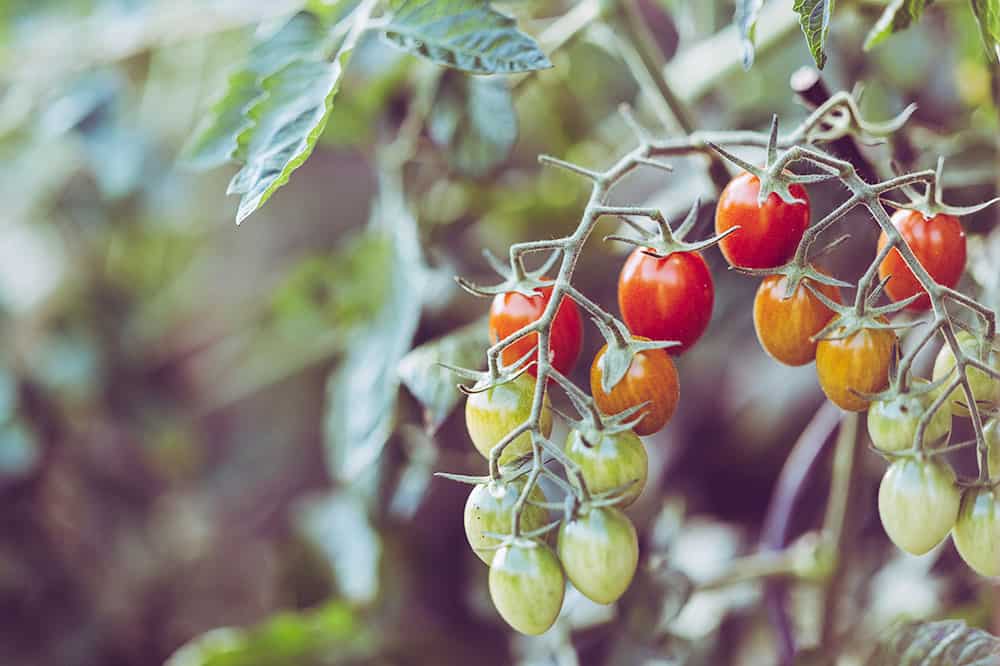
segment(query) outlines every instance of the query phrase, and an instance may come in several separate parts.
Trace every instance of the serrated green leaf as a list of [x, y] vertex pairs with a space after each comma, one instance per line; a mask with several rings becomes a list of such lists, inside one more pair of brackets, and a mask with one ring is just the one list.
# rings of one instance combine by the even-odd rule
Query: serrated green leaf
[[469, 176], [477, 178], [488, 174], [508, 157], [517, 139], [518, 127], [516, 111], [505, 80], [498, 77], [473, 77], [455, 72], [445, 76], [441, 83], [430, 116], [428, 127], [430, 138], [442, 148], [452, 169]]
[[808, 47], [818, 68], [822, 69], [826, 63], [825, 45], [834, 8], [834, 0], [795, 0], [793, 9], [799, 16], [801, 28], [806, 39]]
[[426, 58], [438, 64], [477, 74], [518, 73], [551, 67], [551, 63], [534, 40], [516, 28], [514, 19], [492, 9], [486, 0], [406, 0], [397, 10], [386, 29], [385, 36], [389, 42], [406, 51]]
[[444, 367], [440, 363], [469, 368], [481, 367], [485, 361], [485, 350], [488, 345], [487, 319], [483, 318], [412, 350], [399, 362], [398, 373], [404, 384], [425, 409], [426, 423], [431, 430], [436, 430], [444, 421], [463, 397], [456, 385], [459, 380], [453, 372]]
[[996, 0], [970, 0], [971, 8], [979, 26], [981, 35], [989, 57], [995, 63], [1000, 61], [1000, 2]]
[[763, 0], [736, 0], [735, 7], [734, 22], [741, 38], [741, 46], [743, 53], [743, 66], [745, 70], [749, 70], [755, 59], [754, 37], [756, 22], [760, 11], [763, 5]]
[[298, 60], [315, 60], [323, 57], [330, 42], [327, 26], [314, 13], [303, 11], [294, 15], [276, 30], [259, 40], [251, 49], [245, 64], [230, 75], [223, 93], [214, 103], [182, 152], [182, 159], [195, 168], [204, 169], [216, 167], [234, 158], [245, 159], [246, 155], [241, 153], [237, 137], [254, 124], [245, 114], [248, 109], [261, 95], [260, 81]]
[[907, 29], [913, 22], [918, 22], [925, 8], [931, 4], [934, 0], [892, 0], [868, 34], [864, 46], [865, 51], [872, 49], [894, 33]]
[[947, 620], [947, 621], [906, 623], [890, 631], [866, 662], [864, 666], [996, 666], [1000, 661], [1000, 640], [986, 632], [968, 627], [962, 620]]

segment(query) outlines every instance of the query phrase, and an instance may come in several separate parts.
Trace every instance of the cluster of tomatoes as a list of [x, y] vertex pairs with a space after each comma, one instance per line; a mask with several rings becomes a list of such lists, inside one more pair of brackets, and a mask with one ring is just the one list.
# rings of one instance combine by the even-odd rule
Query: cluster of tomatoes
[[[592, 361], [590, 379], [593, 402], [605, 416], [640, 409], [637, 418], [624, 425], [611, 419], [612, 426], [571, 430], [562, 452], [579, 470], [590, 496], [613, 500], [577, 503], [559, 525], [555, 551], [548, 544], [549, 504], [536, 481], [525, 503], [517, 505], [527, 479], [495, 480], [475, 486], [465, 507], [465, 527], [470, 546], [490, 566], [489, 587], [495, 606], [507, 622], [522, 633], [539, 634], [550, 628], [561, 608], [566, 578], [588, 598], [603, 604], [615, 602], [630, 585], [638, 562], [636, 529], [621, 509], [639, 497], [647, 477], [647, 455], [640, 437], [658, 432], [670, 419], [679, 399], [678, 376], [670, 355], [661, 348], [638, 350], [621, 380], [605, 391], [603, 358], [609, 347], [605, 344]], [[883, 317], [816, 341], [837, 314], [830, 306], [841, 303], [839, 288], [804, 276], [788, 295], [788, 272], [783, 269], [796, 252], [811, 219], [806, 189], [792, 184], [790, 202], [773, 192], [759, 205], [760, 180], [746, 172], [734, 178], [720, 195], [715, 222], [722, 254], [733, 267], [776, 270], [761, 282], [754, 301], [753, 318], [760, 345], [781, 364], [802, 365], [815, 361], [819, 384], [831, 401], [848, 411], [869, 409], [869, 396], [886, 389], [898, 340]], [[897, 458], [884, 477], [879, 496], [880, 513], [888, 534], [904, 551], [924, 553], [953, 531], [956, 545], [970, 566], [984, 575], [1000, 575], [1000, 493], [988, 488], [970, 488], [962, 499], [950, 466], [920, 452]], [[703, 335], [711, 318], [715, 291], [707, 264], [697, 250], [660, 254], [641, 246], [629, 256], [620, 273], [617, 298], [623, 319], [634, 340], [675, 341], [671, 354], [686, 351]], [[488, 459], [491, 449], [519, 427], [523, 432], [506, 446], [498, 462], [507, 469], [532, 453], [531, 433], [524, 427], [532, 412], [536, 369], [531, 365], [526, 373], [470, 394], [466, 407], [466, 424], [475, 447]], [[928, 219], [916, 211], [900, 210], [891, 219], [923, 266], [938, 283], [954, 287], [965, 267], [965, 238], [958, 218], [941, 213]], [[916, 379], [911, 389], [872, 403], [868, 419], [873, 444], [890, 455], [910, 451], [920, 418], [933, 403], [939, 385]], [[546, 286], [530, 296], [511, 291], [494, 297], [488, 327], [494, 344], [541, 318], [550, 300], [553, 288]], [[582, 319], [576, 302], [564, 297], [549, 328], [549, 357], [552, 368], [566, 376], [575, 364], [582, 348]], [[894, 248], [879, 267], [890, 299], [898, 301], [920, 294], [923, 289]], [[929, 446], [942, 446], [951, 430], [951, 414], [968, 415], [961, 395], [956, 395], [932, 418], [924, 436]], [[988, 406], [1000, 402], [1000, 383], [974, 368], [967, 373], [978, 401]], [[505, 367], [533, 353], [538, 337], [532, 332], [502, 350]], [[991, 477], [1000, 474], [1000, 425], [995, 418], [985, 428], [992, 441]], [[956, 360], [945, 347], [934, 366], [935, 380], [952, 373]], [[549, 437], [552, 426], [551, 408], [546, 394], [538, 422], [542, 436]], [[930, 307], [926, 294], [907, 305], [914, 311]], [[520, 512], [518, 537], [510, 537], [515, 510]], [[977, 345], [975, 337], [960, 332], [962, 345]], [[991, 361], [1000, 369], [1000, 356]]]

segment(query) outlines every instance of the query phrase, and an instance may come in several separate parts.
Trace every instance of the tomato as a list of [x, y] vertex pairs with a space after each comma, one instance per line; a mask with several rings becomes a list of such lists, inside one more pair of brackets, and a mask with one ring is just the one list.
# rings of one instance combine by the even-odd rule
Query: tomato
[[711, 318], [714, 299], [713, 281], [707, 264], [699, 252], [675, 252], [663, 257], [652, 256], [637, 248], [628, 258], [621, 271], [618, 284], [618, 302], [624, 321], [632, 333], [651, 339], [679, 341], [682, 345], [669, 348], [668, 353], [679, 354], [694, 344], [705, 331]]
[[640, 495], [645, 485], [648, 472], [648, 456], [642, 441], [631, 430], [612, 433], [603, 431], [593, 434], [597, 441], [588, 441], [578, 430], [572, 430], [568, 436], [565, 447], [566, 455], [580, 467], [589, 492], [599, 494], [621, 487], [631, 482], [628, 490], [623, 493], [622, 507], [632, 504]]
[[954, 543], [959, 553], [968, 566], [981, 575], [988, 577], [1000, 577], [1000, 493], [997, 489], [983, 488], [968, 488], [963, 495], [957, 520], [952, 534]]
[[878, 500], [880, 517], [886, 533], [899, 548], [914, 555], [921, 555], [929, 551], [944, 539], [955, 524], [960, 504], [960, 494], [955, 482], [955, 474], [948, 464], [931, 460], [921, 461], [911, 458], [904, 458], [893, 463], [884, 475], [880, 485]]
[[[529, 419], [535, 386], [533, 378], [526, 373], [510, 381], [469, 395], [466, 404], [466, 423], [468, 432], [477, 450], [488, 459], [491, 449], [507, 435]], [[530, 433], [525, 432], [506, 447], [500, 458], [500, 464], [506, 464], [532, 451]], [[552, 418], [549, 400], [546, 394], [540, 421], [542, 434], [547, 437], [551, 432]]]
[[[800, 282], [789, 299], [785, 299], [787, 276], [773, 274], [762, 281], [755, 296], [753, 310], [754, 327], [761, 345], [768, 354], [781, 363], [793, 366], [805, 365], [815, 359], [817, 342], [812, 339], [836, 314], [820, 301], [805, 285], [805, 279]], [[833, 301], [840, 303], [839, 287], [812, 282], [813, 286]]]
[[674, 364], [667, 353], [661, 349], [644, 350], [634, 356], [624, 377], [607, 394], [602, 387], [603, 369], [601, 361], [607, 349], [606, 343], [596, 355], [591, 367], [590, 376], [591, 391], [598, 408], [606, 414], [616, 414], [648, 401], [643, 412], [644, 416], [633, 428], [638, 435], [650, 435], [662, 429], [674, 413], [679, 397], [679, 380]]
[[565, 590], [565, 579], [562, 567], [554, 552], [539, 540], [522, 538], [500, 548], [494, 557], [489, 574], [489, 591], [494, 604], [503, 619], [516, 630], [524, 634], [535, 635], [543, 633], [551, 627], [560, 612]]
[[804, 202], [784, 202], [777, 193], [770, 193], [762, 206], [758, 205], [757, 200], [760, 189], [759, 178], [745, 171], [731, 180], [721, 194], [717, 206], [715, 220], [715, 234], [721, 234], [736, 226], [741, 228], [720, 241], [719, 248], [730, 265], [748, 268], [770, 268], [783, 265], [793, 256], [809, 223], [810, 209], [808, 195], [802, 186], [793, 183], [789, 189], [795, 198]]
[[[884, 451], [895, 452], [907, 450], [913, 447], [919, 422], [935, 400], [935, 394], [931, 392], [916, 394], [910, 393], [899, 395], [889, 400], [874, 401], [870, 406], [867, 419], [869, 435], [875, 447]], [[927, 447], [947, 436], [951, 430], [951, 412], [946, 406], [942, 404], [930, 419], [924, 432], [923, 442]], [[927, 380], [917, 379], [914, 384], [928, 384]]]
[[[992, 404], [1000, 401], [1000, 382], [978, 368], [967, 368], [966, 375], [971, 386], [974, 398], [979, 403]], [[955, 358], [949, 345], [945, 344], [936, 357], [933, 369], [933, 379], [938, 380], [952, 372], [955, 366]], [[966, 406], [967, 398], [962, 387], [958, 386], [951, 394], [951, 410], [954, 415], [966, 417], [970, 415]], [[973, 334], [963, 330], [955, 334], [960, 348], [968, 355], [978, 357], [978, 342]], [[1000, 354], [990, 351], [988, 365], [1000, 371]]]
[[847, 411], [864, 411], [868, 405], [868, 401], [853, 392], [874, 393], [881, 391], [888, 385], [888, 375], [897, 339], [896, 333], [888, 329], [863, 328], [842, 339], [825, 339], [818, 341], [816, 357], [816, 369], [821, 389], [834, 404]]
[[558, 539], [558, 552], [567, 576], [577, 589], [591, 600], [601, 604], [612, 604], [626, 591], [634, 576], [638, 561], [638, 541], [634, 526], [624, 513], [612, 507], [584, 509], [580, 514], [560, 527]]
[[[551, 297], [552, 287], [539, 287], [537, 296], [525, 296], [516, 292], [497, 294], [493, 299], [489, 314], [489, 337], [494, 344], [541, 317]], [[562, 374], [568, 374], [578, 359], [582, 345], [583, 327], [578, 305], [569, 298], [563, 297], [560, 303], [550, 329], [549, 349], [552, 366]], [[504, 364], [509, 365], [524, 357], [537, 345], [537, 333], [532, 333], [521, 338], [503, 350], [501, 357]], [[533, 363], [528, 370], [533, 376], [538, 372]]]
[[990, 478], [995, 479], [1000, 478], [1000, 418], [991, 418], [984, 426], [984, 434], [988, 449], [988, 467]]
[[[899, 209], [892, 216], [891, 221], [907, 243], [920, 263], [937, 283], [953, 288], [958, 282], [964, 270], [966, 261], [966, 238], [958, 217], [941, 213], [927, 219], [918, 211]], [[887, 295], [896, 302], [921, 293], [925, 295], [906, 307], [911, 310], [920, 311], [930, 309], [931, 303], [923, 288], [903, 259], [898, 249], [893, 248], [879, 266], [879, 274], [882, 279], [892, 275], [885, 288]], [[881, 252], [889, 240], [884, 231], [879, 238], [878, 247]]]
[[[509, 534], [512, 527], [513, 508], [524, 486], [524, 482], [520, 480], [505, 483], [498, 481], [476, 485], [467, 499], [464, 514], [464, 523], [467, 540], [474, 551], [485, 563], [490, 564], [495, 554], [499, 540], [493, 537], [487, 536], [486, 532]], [[524, 504], [521, 514], [520, 525], [522, 532], [528, 532], [540, 528], [548, 522], [549, 514], [545, 508], [529, 503]], [[545, 502], [546, 498], [540, 487], [536, 484], [528, 498], [537, 502]]]

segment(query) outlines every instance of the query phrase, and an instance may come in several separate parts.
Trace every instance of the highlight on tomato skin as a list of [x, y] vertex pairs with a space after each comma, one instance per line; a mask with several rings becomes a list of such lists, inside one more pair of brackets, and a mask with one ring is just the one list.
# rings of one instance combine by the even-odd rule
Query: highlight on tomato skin
[[715, 233], [721, 234], [737, 226], [741, 228], [719, 241], [720, 250], [728, 263], [733, 266], [748, 268], [774, 268], [785, 264], [794, 254], [809, 224], [810, 216], [810, 205], [807, 191], [800, 185], [794, 184], [788, 189], [800, 201], [786, 202], [776, 193], [770, 193], [762, 206], [757, 204], [757, 198], [760, 191], [760, 182], [756, 175], [745, 172], [733, 178], [720, 195], [715, 214]]
[[[494, 344], [540, 318], [551, 299], [552, 286], [544, 286], [537, 289], [538, 295], [528, 296], [515, 292], [497, 294], [493, 299], [489, 313], [489, 340]], [[563, 296], [551, 326], [549, 343], [551, 364], [559, 373], [568, 374], [576, 363], [582, 349], [583, 325], [578, 306], [572, 299]], [[504, 349], [501, 356], [504, 365], [511, 365], [531, 352], [537, 345], [538, 334], [532, 333], [519, 339]], [[537, 375], [537, 364], [531, 364], [527, 371], [533, 376]]]
[[618, 285], [618, 303], [624, 321], [633, 334], [655, 340], [681, 342], [679, 346], [668, 348], [668, 353], [679, 354], [688, 349], [703, 335], [711, 320], [714, 301], [714, 285], [709, 267], [699, 252], [675, 252], [663, 257], [652, 256], [646, 249], [637, 248], [630, 255], [621, 269]]
[[815, 360], [818, 341], [813, 339], [831, 320], [835, 315], [806, 285], [807, 280], [817, 290], [834, 302], [841, 303], [840, 289], [836, 286], [817, 283], [806, 278], [800, 282], [791, 296], [786, 299], [787, 278], [782, 275], [773, 275], [765, 278], [758, 287], [753, 304], [753, 318], [755, 331], [762, 348], [774, 359], [786, 365], [795, 366], [805, 365]]
[[[928, 218], [916, 210], [899, 209], [891, 217], [892, 224], [900, 233], [922, 266], [937, 283], [947, 287], [953, 287], [957, 285], [965, 269], [967, 254], [966, 237], [959, 218], [952, 215], [940, 213]], [[886, 294], [894, 301], [904, 300], [920, 293], [925, 294], [906, 307], [912, 311], [927, 311], [931, 306], [930, 298], [905, 261], [897, 248], [893, 248], [879, 266], [879, 273], [881, 280], [891, 276], [885, 287]], [[882, 250], [888, 242], [888, 237], [883, 230], [879, 238], [878, 249]]]

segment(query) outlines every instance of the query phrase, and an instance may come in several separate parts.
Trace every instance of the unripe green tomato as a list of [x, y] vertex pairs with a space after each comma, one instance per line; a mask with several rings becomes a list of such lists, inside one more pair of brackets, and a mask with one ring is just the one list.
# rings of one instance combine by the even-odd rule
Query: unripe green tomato
[[891, 540], [902, 550], [915, 555], [925, 554], [944, 539], [955, 524], [960, 502], [960, 494], [955, 482], [955, 474], [948, 464], [931, 460], [921, 461], [911, 458], [905, 458], [896, 461], [889, 467], [880, 484], [878, 501], [880, 517], [884, 528]]
[[994, 417], [987, 421], [983, 428], [985, 438], [988, 448], [988, 467], [990, 478], [997, 479], [1000, 475], [1000, 418]]
[[958, 518], [953, 531], [953, 541], [959, 553], [968, 566], [981, 575], [988, 577], [1000, 577], [1000, 494], [996, 489], [984, 488], [969, 488], [963, 495]]
[[593, 435], [597, 437], [597, 442], [590, 443], [578, 430], [572, 430], [568, 436], [565, 447], [566, 455], [580, 467], [588, 490], [595, 495], [632, 483], [622, 495], [624, 500], [617, 506], [624, 507], [630, 505], [639, 497], [646, 483], [648, 472], [648, 457], [644, 445], [638, 436], [630, 430], [614, 433], [598, 432]]
[[559, 560], [551, 549], [539, 540], [521, 538], [500, 548], [494, 557], [489, 574], [489, 589], [493, 603], [504, 620], [517, 631], [530, 635], [538, 635], [548, 630], [556, 620], [562, 605], [565, 589], [565, 579]]
[[[907, 450], [913, 447], [919, 422], [935, 400], [936, 393], [928, 392], [917, 395], [911, 394], [901, 394], [889, 400], [880, 400], [872, 402], [869, 408], [867, 419], [869, 435], [875, 447], [884, 451], [895, 452]], [[951, 430], [951, 413], [946, 404], [942, 404], [930, 419], [924, 432], [923, 443], [928, 447], [941, 439], [943, 443]], [[916, 382], [927, 384], [926, 380], [920, 379]]]
[[634, 577], [638, 561], [638, 541], [634, 526], [625, 514], [613, 507], [587, 508], [572, 520], [563, 523], [559, 530], [558, 543], [558, 552], [567, 576], [580, 592], [590, 599], [601, 604], [612, 604], [625, 592]]
[[[506, 483], [499, 481], [476, 485], [470, 494], [465, 505], [464, 518], [465, 531], [469, 544], [482, 561], [489, 565], [496, 553], [500, 540], [486, 535], [486, 532], [509, 534], [512, 528], [512, 519], [514, 506], [524, 486], [524, 482], [519, 480]], [[526, 502], [522, 509], [520, 520], [521, 532], [528, 532], [540, 528], [548, 522], [549, 514], [547, 509]], [[539, 503], [547, 500], [539, 485], [535, 485], [528, 498]]]
[[[976, 403], [995, 404], [1000, 401], [1000, 382], [978, 368], [967, 368], [966, 372]], [[947, 343], [939, 352], [935, 360], [932, 377], [936, 381], [952, 372], [955, 367], [955, 357]], [[969, 413], [966, 405], [968, 401], [963, 389], [960, 385], [952, 391], [950, 399], [952, 413], [957, 416], [968, 417]], [[978, 358], [978, 341], [970, 332], [962, 330], [955, 335], [960, 347], [966, 354]], [[1000, 354], [991, 351], [986, 362], [992, 368], [1000, 370]]]
[[[529, 419], [536, 381], [526, 372], [513, 380], [469, 395], [466, 404], [466, 423], [468, 432], [477, 450], [488, 459], [492, 448], [511, 432]], [[507, 445], [500, 458], [500, 464], [507, 464], [532, 451], [530, 433], [526, 432]], [[549, 399], [546, 393], [541, 413], [540, 424], [543, 436], [549, 437], [552, 426], [552, 418]]]

